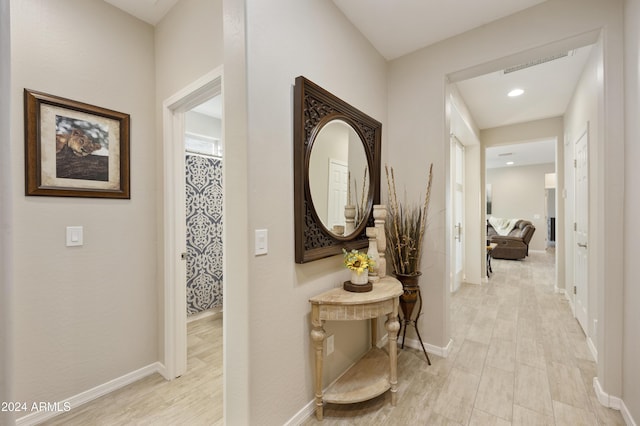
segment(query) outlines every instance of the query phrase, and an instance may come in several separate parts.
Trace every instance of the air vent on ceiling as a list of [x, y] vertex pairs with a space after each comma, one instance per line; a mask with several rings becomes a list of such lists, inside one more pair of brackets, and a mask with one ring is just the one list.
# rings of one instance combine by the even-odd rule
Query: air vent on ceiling
[[557, 54], [542, 58], [537, 59], [523, 64], [521, 64], [504, 69], [503, 73], [506, 74], [524, 69], [545, 63], [565, 57], [574, 55], [575, 51], [573, 50], [566, 52]]
[[514, 154], [512, 152], [508, 152], [506, 153], [502, 153], [498, 154], [499, 157], [506, 156], [510, 156]]

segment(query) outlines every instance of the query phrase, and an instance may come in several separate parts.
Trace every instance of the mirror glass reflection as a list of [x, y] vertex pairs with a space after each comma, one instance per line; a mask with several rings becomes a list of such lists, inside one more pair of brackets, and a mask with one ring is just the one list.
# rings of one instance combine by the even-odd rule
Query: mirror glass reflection
[[319, 131], [313, 143], [309, 163], [309, 186], [311, 197], [317, 216], [328, 231], [338, 236], [348, 236], [353, 234], [367, 214], [370, 179], [367, 163], [367, 159], [363, 143], [354, 128], [345, 121], [337, 119], [329, 122]]

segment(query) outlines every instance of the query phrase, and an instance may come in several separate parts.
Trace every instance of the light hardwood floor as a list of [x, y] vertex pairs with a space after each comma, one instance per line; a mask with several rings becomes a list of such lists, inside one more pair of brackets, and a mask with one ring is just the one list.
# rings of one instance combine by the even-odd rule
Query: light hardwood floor
[[[597, 369], [588, 349], [583, 332], [571, 313], [569, 304], [563, 296], [553, 291], [555, 267], [552, 253], [533, 253], [524, 261], [492, 260], [493, 272], [488, 284], [483, 286], [464, 284], [451, 300], [451, 325], [453, 348], [447, 359], [431, 355], [433, 366], [428, 366], [421, 351], [406, 348], [400, 351], [398, 405], [392, 408], [388, 392], [373, 400], [350, 406], [326, 405], [324, 425], [559, 425], [625, 425], [619, 411], [603, 408], [597, 400], [591, 384]], [[309, 418], [304, 425], [319, 424], [314, 418]]]
[[[326, 405], [324, 425], [381, 425], [402, 426], [425, 425], [573, 425], [625, 425], [619, 412], [602, 407], [596, 399], [592, 385], [596, 370], [582, 331], [572, 315], [566, 299], [553, 291], [554, 267], [553, 258], [550, 254], [532, 253], [525, 261], [492, 260], [494, 273], [486, 286], [464, 285], [451, 299], [451, 326], [453, 345], [450, 356], [446, 359], [431, 355], [433, 366], [428, 366], [421, 351], [406, 348], [399, 351], [398, 371], [399, 377], [398, 404], [392, 408], [388, 392], [373, 400], [353, 405]], [[189, 325], [189, 374], [170, 383], [155, 375], [76, 409], [47, 423], [51, 425], [222, 425], [222, 345], [221, 320], [202, 319]], [[320, 423], [312, 417], [302, 423], [307, 426]]]
[[155, 374], [59, 416], [43, 424], [46, 425], [75, 426], [98, 426], [147, 425], [151, 426], [174, 425], [206, 426], [213, 425], [223, 425], [222, 411], [222, 316], [199, 319], [188, 324], [188, 366], [186, 374], [172, 381], [166, 381], [160, 374]]

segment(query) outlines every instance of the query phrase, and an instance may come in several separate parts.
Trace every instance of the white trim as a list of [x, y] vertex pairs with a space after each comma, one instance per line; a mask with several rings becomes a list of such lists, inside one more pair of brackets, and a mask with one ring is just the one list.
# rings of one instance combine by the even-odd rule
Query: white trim
[[187, 317], [187, 323], [189, 323], [203, 319], [211, 317], [218, 318], [223, 316], [223, 311], [221, 307], [215, 307], [199, 313], [191, 315]]
[[561, 295], [565, 295], [566, 297], [566, 292], [564, 288], [560, 288], [556, 285], [555, 287], [554, 285], [554, 292]]
[[593, 357], [596, 364], [598, 363], [598, 354], [597, 349], [591, 337], [589, 336], [588, 335], [586, 339], [587, 345]]
[[222, 95], [222, 82], [223, 68], [221, 65], [167, 99], [163, 103], [163, 152], [164, 162], [163, 166], [164, 186], [164, 252], [163, 256], [164, 266], [164, 359], [166, 368], [161, 372], [166, 379], [171, 380], [185, 373], [187, 366], [186, 289], [183, 284], [185, 275], [185, 261], [181, 259], [181, 253], [186, 252], [186, 238], [182, 241], [178, 241], [178, 235], [186, 235], [184, 215], [184, 157], [184, 147], [174, 141], [182, 140], [184, 132], [184, 117], [183, 113], [216, 95]]
[[601, 405], [605, 406], [605, 407], [617, 410], [621, 410], [622, 402], [620, 398], [607, 394], [602, 388], [599, 382], [598, 377], [594, 377], [593, 381], [593, 385], [597, 398]]
[[[445, 347], [440, 347], [423, 342], [425, 348], [427, 352], [444, 358], [448, 358], [452, 347], [453, 341], [451, 338], [448, 343]], [[422, 347], [419, 340], [415, 339], [406, 339], [404, 343], [409, 347], [421, 351]], [[397, 343], [402, 344], [402, 338], [399, 338]]]
[[623, 400], [621, 400], [621, 405], [620, 409], [623, 419], [625, 422], [627, 426], [638, 426], [632, 416]]
[[573, 298], [571, 297], [572, 293], [570, 291], [566, 291], [565, 290], [564, 295], [568, 302], [570, 306], [572, 314], [572, 315], [575, 319], [575, 307], [573, 302]]
[[297, 426], [303, 424], [304, 422], [315, 414], [315, 399], [313, 399], [301, 409], [291, 418], [283, 425], [286, 426]]
[[[155, 373], [159, 373], [164, 367], [158, 362], [151, 364], [95, 387], [66, 399], [56, 404], [59, 407], [71, 407], [71, 409], [75, 409], [82, 405], [121, 388]], [[66, 411], [40, 411], [31, 413], [16, 420], [16, 426], [26, 426], [35, 425], [64, 413]]]

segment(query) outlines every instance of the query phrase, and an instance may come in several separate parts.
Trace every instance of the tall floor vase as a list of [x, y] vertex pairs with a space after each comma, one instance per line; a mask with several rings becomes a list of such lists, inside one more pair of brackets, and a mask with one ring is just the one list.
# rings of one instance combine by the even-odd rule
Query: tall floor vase
[[[422, 306], [422, 299], [419, 285], [420, 271], [416, 274], [409, 275], [394, 273], [403, 286], [403, 294], [400, 296], [399, 301], [402, 314], [402, 318], [399, 318], [401, 326], [398, 332], [398, 337], [402, 331], [402, 344], [401, 348], [404, 349], [404, 346], [407, 326], [412, 325], [415, 329], [419, 341], [429, 365], [431, 365], [431, 363], [419, 332], [418, 324], [418, 320], [421, 314]], [[413, 315], [416, 305], [418, 305], [418, 311], [413, 319]]]

